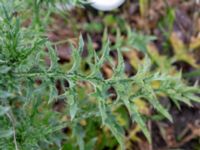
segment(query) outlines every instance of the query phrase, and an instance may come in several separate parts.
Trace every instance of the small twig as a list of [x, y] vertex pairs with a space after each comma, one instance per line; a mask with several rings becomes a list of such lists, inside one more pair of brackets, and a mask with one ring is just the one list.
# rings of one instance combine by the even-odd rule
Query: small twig
[[76, 46], [77, 46], [77, 42], [76, 44], [75, 40], [71, 39], [65, 39], [60, 41], [54, 42], [53, 41], [52, 45], [60, 45], [68, 43], [71, 43], [75, 45]]
[[13, 132], [13, 139], [15, 146], [15, 150], [19, 150], [17, 143], [16, 136], [15, 123], [15, 121], [13, 117], [11, 117], [13, 116], [8, 113], [10, 112], [6, 113], [6, 114], [10, 120], [12, 124]]
[[175, 146], [178, 147], [179, 147], [190, 141], [195, 138], [200, 136], [200, 131], [199, 127], [197, 127], [194, 125], [193, 124], [189, 124], [186, 128], [185, 130], [191, 130], [192, 132], [192, 133], [184, 138], [183, 139], [181, 142], [178, 143], [177, 142]]
[[[151, 135], [152, 135], [152, 121], [150, 119], [148, 122], [148, 127], [150, 134]], [[149, 144], [149, 150], [153, 150], [153, 142]], [[153, 136], [151, 136], [151, 137], [152, 137]], [[151, 140], [152, 142], [152, 139]]]

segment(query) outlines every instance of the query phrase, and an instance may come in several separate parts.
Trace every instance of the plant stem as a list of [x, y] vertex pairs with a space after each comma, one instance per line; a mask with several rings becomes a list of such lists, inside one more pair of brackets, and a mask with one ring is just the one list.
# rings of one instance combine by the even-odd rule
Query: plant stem
[[10, 120], [12, 124], [13, 128], [13, 137], [15, 148], [15, 150], [19, 150], [16, 138], [16, 134], [15, 125], [15, 119], [12, 117], [14, 116], [9, 113], [6, 113], [6, 114]]
[[196, 70], [188, 73], [184, 73], [183, 76], [184, 77], [188, 78], [199, 77], [200, 75], [200, 69], [198, 70]]

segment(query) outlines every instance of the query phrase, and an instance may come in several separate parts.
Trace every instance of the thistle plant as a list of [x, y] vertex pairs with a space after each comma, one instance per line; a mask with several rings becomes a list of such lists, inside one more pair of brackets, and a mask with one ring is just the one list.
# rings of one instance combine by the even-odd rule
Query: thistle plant
[[[72, 64], [69, 69], [64, 69], [58, 62], [58, 58], [55, 45], [46, 38], [44, 32], [33, 25], [28, 27], [23, 27], [22, 23], [23, 19], [13, 13], [15, 6], [15, 2], [11, 1], [13, 6], [5, 2], [1, 4], [0, 37], [0, 138], [0, 149], [6, 150], [9, 149], [23, 150], [32, 149], [78, 149], [82, 150], [87, 149], [94, 149], [97, 142], [97, 130], [108, 129], [116, 139], [122, 149], [125, 149], [124, 142], [125, 137], [124, 128], [116, 118], [121, 113], [118, 109], [125, 108], [127, 116], [131, 121], [138, 124], [149, 142], [151, 142], [151, 138], [146, 125], [146, 119], [139, 111], [135, 101], [137, 98], [141, 98], [148, 102], [159, 114], [171, 121], [173, 121], [172, 117], [164, 106], [160, 104], [159, 99], [160, 95], [170, 98], [179, 109], [182, 102], [192, 106], [192, 101], [199, 102], [199, 98], [196, 94], [200, 93], [198, 86], [188, 86], [186, 82], [182, 80], [181, 73], [172, 76], [165, 73], [153, 71], [151, 61], [148, 56], [143, 50], [145, 57], [145, 62], [139, 68], [134, 76], [128, 76], [125, 72], [125, 66], [123, 56], [122, 45], [116, 45], [112, 47], [108, 39], [104, 41], [101, 51], [96, 52], [92, 45], [92, 39], [88, 36], [87, 41], [80, 35], [77, 46], [71, 43], [72, 55]], [[112, 71], [112, 76], [106, 79], [102, 72], [102, 69], [105, 64], [109, 65]], [[53, 109], [56, 101], [62, 101], [63, 107], [58, 112]], [[137, 40], [131, 39], [136, 42], [128, 42], [134, 47], [139, 48], [146, 48]], [[117, 55], [117, 60], [110, 55], [111, 48]], [[89, 69], [86, 73], [82, 68], [82, 64], [87, 64]], [[70, 130], [70, 135], [62, 131], [66, 128]], [[81, 56], [86, 48], [87, 56]], [[153, 82], [157, 82], [159, 86], [155, 88]], [[58, 81], [61, 87], [61, 91], [57, 87]], [[130, 38], [137, 38], [137, 36], [130, 36]], [[114, 92], [107, 92], [112, 88]], [[115, 98], [111, 97], [115, 94]]]

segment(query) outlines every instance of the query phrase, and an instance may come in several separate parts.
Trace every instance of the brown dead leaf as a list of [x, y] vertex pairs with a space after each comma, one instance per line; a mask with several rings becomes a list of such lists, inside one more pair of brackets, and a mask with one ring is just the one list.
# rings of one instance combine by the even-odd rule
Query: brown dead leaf
[[192, 37], [191, 40], [189, 47], [189, 49], [191, 49], [192, 50], [200, 47], [200, 35], [197, 37]]
[[181, 40], [176, 32], [173, 32], [170, 37], [170, 41], [172, 45], [175, 55], [174, 54], [174, 59], [175, 63], [177, 61], [182, 61], [186, 62], [191, 65], [191, 66], [195, 68], [199, 68], [199, 66], [196, 62], [195, 58], [193, 56], [189, 51], [189, 48], [186, 47], [188, 46], [184, 44], [182, 40]]

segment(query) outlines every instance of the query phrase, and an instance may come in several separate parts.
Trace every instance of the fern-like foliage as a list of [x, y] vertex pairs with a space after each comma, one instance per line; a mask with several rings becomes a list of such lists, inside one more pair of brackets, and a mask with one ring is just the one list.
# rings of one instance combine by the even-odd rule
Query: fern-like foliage
[[[1, 11], [4, 15], [1, 16], [0, 27], [0, 119], [0, 149], [16, 149], [20, 150], [35, 149], [49, 149], [62, 148], [62, 142], [71, 139], [62, 134], [61, 129], [68, 126], [72, 131], [72, 137], [76, 142], [80, 150], [86, 149], [87, 145], [84, 141], [85, 134], [84, 130], [80, 124], [81, 120], [87, 119], [94, 122], [96, 121], [99, 126], [106, 127], [110, 130], [120, 144], [121, 149], [125, 149], [124, 144], [124, 129], [119, 123], [116, 118], [117, 109], [125, 106], [132, 121], [138, 123], [147, 139], [151, 142], [150, 135], [146, 126], [145, 120], [134, 103], [134, 99], [142, 98], [149, 102], [155, 109], [159, 113], [171, 121], [172, 118], [167, 109], [160, 104], [158, 97], [159, 94], [163, 94], [168, 97], [179, 107], [181, 102], [191, 105], [191, 101], [199, 102], [199, 98], [195, 94], [200, 93], [199, 88], [194, 86], [188, 86], [182, 81], [181, 76], [171, 76], [166, 74], [151, 72], [151, 60], [146, 56], [144, 64], [140, 66], [135, 76], [130, 77], [125, 74], [125, 67], [122, 50], [120, 50], [121, 46], [116, 47], [117, 59], [117, 64], [114, 58], [110, 56], [110, 44], [108, 40], [103, 45], [102, 49], [99, 54], [93, 49], [92, 40], [88, 37], [88, 43], [84, 47], [84, 40], [80, 35], [78, 46], [71, 46], [73, 63], [70, 69], [65, 70], [61, 68], [58, 62], [59, 59], [56, 53], [55, 48], [43, 35], [40, 31], [33, 27], [27, 28], [23, 28], [18, 18], [3, 5]], [[54, 102], [60, 99], [64, 100], [65, 107], [63, 112], [57, 112], [52, 109]], [[109, 65], [112, 71], [112, 76], [106, 79], [102, 73], [102, 69], [105, 64]], [[89, 70], [86, 74], [81, 68], [83, 63], [89, 64]], [[111, 99], [111, 94], [107, 91], [111, 88], [115, 89], [116, 99]], [[57, 89], [56, 86], [57, 81], [61, 82], [62, 88], [61, 94]], [[87, 47], [88, 56], [81, 57], [85, 47]], [[155, 89], [152, 85], [153, 82], [158, 82], [159, 86]], [[140, 49], [140, 44], [135, 46]], [[139, 43], [135, 41], [129, 44]]]

